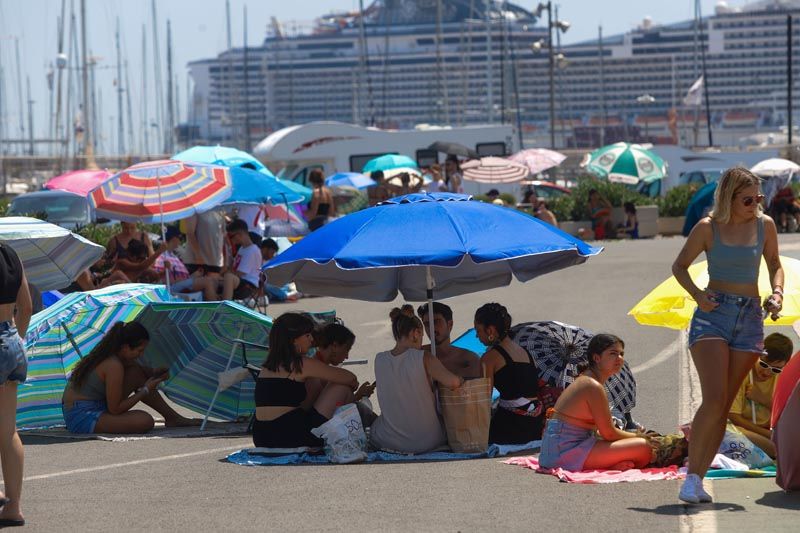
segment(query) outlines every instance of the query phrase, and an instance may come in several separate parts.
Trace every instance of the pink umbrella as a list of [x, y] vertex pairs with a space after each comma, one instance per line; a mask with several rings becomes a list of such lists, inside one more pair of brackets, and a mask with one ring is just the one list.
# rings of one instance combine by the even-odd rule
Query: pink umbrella
[[84, 196], [88, 196], [89, 192], [97, 187], [113, 175], [105, 170], [87, 170], [82, 170], [72, 171], [52, 178], [45, 184], [45, 188], [50, 189], [57, 189], [64, 190]]
[[302, 223], [304, 222], [300, 216], [290, 207], [288, 207], [284, 204], [275, 205], [265, 204], [265, 210], [269, 219], [282, 220], [297, 223]]
[[523, 150], [512, 155], [507, 159], [526, 165], [532, 174], [536, 174], [543, 171], [561, 164], [566, 158], [566, 156], [558, 152], [546, 149], [538, 148]]

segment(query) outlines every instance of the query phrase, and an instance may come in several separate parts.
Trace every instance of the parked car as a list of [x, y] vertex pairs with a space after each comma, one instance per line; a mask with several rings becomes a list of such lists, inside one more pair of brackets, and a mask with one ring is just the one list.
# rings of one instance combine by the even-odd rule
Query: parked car
[[572, 194], [571, 193], [570, 189], [550, 182], [537, 180], [533, 180], [524, 182], [523, 189], [523, 195], [528, 188], [532, 188], [535, 192], [537, 198], [541, 201], [550, 202], [563, 196]]
[[86, 197], [63, 190], [45, 190], [19, 195], [12, 200], [8, 212], [8, 216], [20, 216], [43, 217], [49, 222], [70, 229], [96, 222], [94, 210]]

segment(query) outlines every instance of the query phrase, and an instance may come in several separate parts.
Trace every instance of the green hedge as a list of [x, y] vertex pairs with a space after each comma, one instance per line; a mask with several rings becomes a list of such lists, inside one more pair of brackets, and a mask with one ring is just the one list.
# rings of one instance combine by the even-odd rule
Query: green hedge
[[664, 197], [660, 197], [655, 199], [659, 209], [659, 217], [677, 217], [685, 215], [689, 203], [692, 197], [698, 188], [694, 183], [690, 185], [679, 185], [669, 190]]
[[652, 205], [655, 200], [638, 193], [624, 184], [614, 183], [588, 176], [579, 178], [576, 186], [571, 189], [571, 195], [561, 197], [547, 203], [550, 209], [559, 221], [582, 220], [589, 220], [588, 196], [590, 190], [595, 189], [615, 207], [621, 207], [626, 202], [631, 202], [635, 205]]

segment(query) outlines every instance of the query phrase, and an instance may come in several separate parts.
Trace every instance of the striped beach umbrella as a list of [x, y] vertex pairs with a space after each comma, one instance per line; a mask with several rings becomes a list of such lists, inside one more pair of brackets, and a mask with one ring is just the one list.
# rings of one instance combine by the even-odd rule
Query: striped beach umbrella
[[641, 181], [648, 183], [663, 178], [666, 174], [666, 164], [657, 154], [637, 144], [631, 144], [623, 142], [619, 142], [598, 149], [589, 154], [585, 166], [589, 171], [612, 182], [636, 185]]
[[[191, 410], [223, 420], [235, 420], [254, 411], [254, 381], [249, 378], [217, 394], [218, 373], [242, 365], [241, 347], [232, 340], [238, 338], [261, 345], [267, 345], [272, 319], [233, 302], [213, 302], [153, 303], [139, 316], [138, 321], [148, 329], [151, 339], [142, 358], [148, 366], [169, 368], [170, 377], [160, 388], [170, 400]], [[266, 356], [265, 351], [255, 351], [249, 358], [251, 363], [260, 364]]]
[[147, 223], [170, 222], [186, 218], [196, 213], [202, 213], [215, 207], [230, 197], [232, 190], [230, 172], [227, 167], [171, 160], [161, 160], [141, 163], [130, 167], [114, 175], [91, 193], [90, 198], [96, 210], [97, 216], [129, 222], [141, 221]]
[[80, 273], [101, 258], [105, 251], [104, 247], [98, 245], [62, 227], [33, 218], [25, 217], [2, 217], [0, 221], [0, 242], [14, 249], [23, 264], [28, 281], [41, 291], [55, 290], [66, 287], [72, 283]]
[[400, 168], [408, 168], [417, 169], [418, 166], [415, 160], [407, 156], [395, 154], [387, 154], [368, 161], [364, 166], [361, 171], [364, 175], [369, 175], [373, 172], [378, 171], [384, 171]]
[[528, 166], [523, 163], [516, 162], [503, 158], [490, 156], [479, 159], [471, 160], [462, 163], [461, 167], [464, 179], [477, 182], [493, 184], [512, 183], [517, 182], [527, 177], [530, 173]]
[[62, 395], [70, 375], [81, 357], [88, 355], [114, 323], [132, 321], [150, 301], [168, 301], [172, 298], [163, 286], [140, 284], [122, 284], [92, 291], [69, 294], [48, 308], [33, 316], [25, 340], [28, 363], [28, 378], [18, 389], [17, 425], [22, 428], [45, 427], [64, 424], [61, 406]]
[[533, 148], [520, 151], [508, 157], [510, 161], [521, 163], [527, 166], [531, 174], [537, 174], [551, 168], [559, 165], [566, 159], [565, 155], [555, 151], [542, 148]]

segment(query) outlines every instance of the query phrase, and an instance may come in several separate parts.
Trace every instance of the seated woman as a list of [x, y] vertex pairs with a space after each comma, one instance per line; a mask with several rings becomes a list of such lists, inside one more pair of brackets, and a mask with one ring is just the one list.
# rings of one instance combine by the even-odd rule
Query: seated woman
[[112, 263], [119, 259], [124, 259], [128, 258], [128, 249], [129, 245], [132, 240], [137, 240], [143, 243], [147, 249], [147, 255], [152, 255], [154, 252], [153, 247], [147, 232], [143, 231], [137, 233], [136, 223], [130, 222], [120, 222], [120, 232], [112, 236], [107, 243], [105, 256], [108, 261]]
[[612, 334], [597, 334], [591, 339], [587, 349], [588, 365], [579, 377], [563, 391], [555, 405], [544, 432], [539, 463], [544, 468], [561, 468], [571, 471], [602, 469], [624, 470], [645, 467], [651, 460], [651, 448], [647, 441], [635, 434], [617, 429], [612, 422], [604, 384], [609, 377], [621, 370], [624, 359], [624, 342]]
[[151, 268], [159, 256], [167, 250], [167, 244], [163, 243], [156, 249], [154, 253], [148, 254], [148, 248], [143, 242], [133, 238], [129, 243], [127, 251], [127, 257], [116, 259], [114, 270], [125, 275], [128, 280], [135, 282], [155, 282], [160, 278], [159, 274]]
[[460, 388], [464, 379], [448, 371], [438, 359], [421, 349], [423, 337], [423, 326], [419, 318], [415, 317], [412, 305], [404, 305], [402, 309], [394, 308], [391, 312], [392, 330], [396, 343], [393, 349], [377, 354], [375, 361], [376, 383], [382, 383], [377, 392], [381, 413], [372, 425], [370, 438], [373, 445], [378, 448], [405, 453], [426, 453], [448, 443], [443, 423], [436, 410], [435, 382], [452, 389]]
[[542, 434], [544, 413], [538, 398], [539, 380], [538, 370], [532, 358], [528, 352], [510, 339], [508, 335], [512, 319], [504, 306], [496, 303], [487, 303], [475, 312], [474, 325], [479, 340], [489, 348], [481, 359], [486, 374], [500, 394], [499, 404], [491, 420], [489, 442], [500, 444], [522, 444], [540, 439]]
[[[269, 354], [257, 378], [255, 390], [256, 418], [253, 427], [254, 446], [273, 448], [321, 447], [323, 442], [309, 431], [330, 419], [338, 406], [353, 402], [353, 392], [358, 386], [357, 376], [346, 370], [330, 366], [316, 359], [307, 357], [307, 353], [314, 343], [313, 335], [314, 325], [310, 318], [298, 313], [285, 313], [276, 319], [269, 334]], [[327, 382], [314, 403], [305, 410], [302, 406], [307, 396], [306, 381], [315, 377]]]
[[182, 417], [170, 407], [156, 389], [159, 383], [168, 378], [167, 368], [149, 368], [141, 365], [136, 361], [143, 353], [149, 341], [149, 333], [139, 322], [124, 323], [118, 321], [89, 354], [80, 361], [72, 373], [62, 397], [62, 409], [68, 431], [75, 433], [145, 433], [154, 427], [154, 419], [148, 412], [131, 409], [142, 401], [164, 416], [166, 426], [198, 425], [199, 421]]
[[604, 197], [594, 188], [589, 191], [588, 201], [589, 213], [595, 238], [601, 240], [614, 237], [614, 231], [611, 219], [612, 206], [608, 200]]

